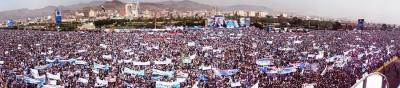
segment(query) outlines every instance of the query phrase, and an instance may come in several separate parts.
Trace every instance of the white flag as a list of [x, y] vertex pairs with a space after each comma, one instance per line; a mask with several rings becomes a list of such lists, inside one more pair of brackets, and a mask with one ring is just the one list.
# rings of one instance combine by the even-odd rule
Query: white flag
[[322, 71], [320, 75], [322, 75], [322, 76], [326, 74], [327, 67], [325, 67], [323, 71]]
[[259, 82], [256, 83], [256, 84], [251, 87], [252, 88], [259, 88]]

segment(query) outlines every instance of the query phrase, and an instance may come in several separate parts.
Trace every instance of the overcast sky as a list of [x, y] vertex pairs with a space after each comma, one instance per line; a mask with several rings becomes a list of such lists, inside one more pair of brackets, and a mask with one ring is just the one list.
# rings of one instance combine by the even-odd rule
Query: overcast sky
[[[396, 24], [400, 24], [400, 0], [192, 0], [200, 3], [223, 6], [226, 5], [236, 5], [241, 4], [252, 5], [256, 5], [268, 7], [273, 9], [277, 11], [292, 12], [300, 14], [309, 15], [328, 17], [343, 18], [357, 19], [358, 18], [365, 18], [367, 21], [391, 23]], [[36, 9], [51, 5], [69, 5], [73, 4], [89, 2], [95, 0], [0, 0], [0, 11], [10, 10], [22, 8]], [[140, 0], [143, 1], [149, 2], [153, 2], [168, 1], [166, 0]], [[124, 1], [134, 1], [132, 0], [121, 0]]]

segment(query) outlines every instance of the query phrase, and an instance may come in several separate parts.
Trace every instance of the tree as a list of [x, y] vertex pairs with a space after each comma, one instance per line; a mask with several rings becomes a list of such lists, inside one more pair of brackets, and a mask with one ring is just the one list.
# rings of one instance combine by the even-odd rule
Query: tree
[[382, 24], [381, 30], [387, 30], [388, 26], [387, 24]]
[[342, 29], [342, 24], [339, 22], [335, 22], [333, 26], [333, 30], [337, 30]]

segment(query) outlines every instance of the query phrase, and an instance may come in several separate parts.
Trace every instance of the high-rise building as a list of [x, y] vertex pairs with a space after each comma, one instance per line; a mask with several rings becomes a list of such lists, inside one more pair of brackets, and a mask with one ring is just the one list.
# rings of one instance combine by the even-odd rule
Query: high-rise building
[[138, 17], [139, 15], [138, 7], [139, 3], [139, 2], [135, 2], [137, 3], [130, 3], [125, 5], [125, 16], [128, 17], [132, 18], [133, 17]]

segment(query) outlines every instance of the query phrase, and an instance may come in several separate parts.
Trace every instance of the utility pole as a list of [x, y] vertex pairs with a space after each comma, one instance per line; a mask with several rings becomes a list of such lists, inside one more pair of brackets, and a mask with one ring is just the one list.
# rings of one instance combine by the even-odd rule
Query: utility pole
[[157, 19], [157, 14], [156, 10], [153, 10], [154, 18], [153, 16], [154, 22], [154, 29], [157, 29], [157, 23], [156, 25]]

